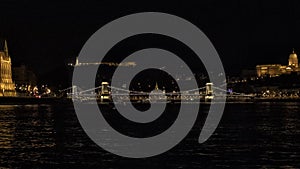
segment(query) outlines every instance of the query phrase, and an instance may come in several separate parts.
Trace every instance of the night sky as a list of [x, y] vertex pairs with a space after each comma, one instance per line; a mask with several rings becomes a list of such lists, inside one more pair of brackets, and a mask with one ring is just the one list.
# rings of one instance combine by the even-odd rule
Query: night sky
[[189, 2], [190, 1], [181, 1], [177, 2], [171, 1], [142, 1], [138, 3], [126, 1], [88, 1], [67, 1], [63, 2], [57, 1], [32, 1], [28, 2], [24, 0], [0, 0], [0, 37], [8, 40], [9, 51], [12, 58], [13, 66], [17, 66], [23, 63], [31, 67], [36, 73], [40, 79], [54, 79], [54, 75], [56, 75], [55, 81], [59, 83], [66, 78], [66, 73], [62, 73], [66, 68], [67, 63], [76, 57], [84, 44], [89, 37], [102, 26], [110, 21], [125, 15], [140, 12], [152, 11], [170, 13], [186, 19], [198, 26], [208, 37], [214, 45], [220, 56], [225, 68], [227, 74], [239, 74], [242, 68], [254, 68], [256, 64], [273, 63], [287, 64], [288, 57], [293, 47], [300, 55], [300, 1], [295, 0], [291, 1], [281, 0], [264, 1], [258, 0], [245, 0], [223, 1], [209, 0]]

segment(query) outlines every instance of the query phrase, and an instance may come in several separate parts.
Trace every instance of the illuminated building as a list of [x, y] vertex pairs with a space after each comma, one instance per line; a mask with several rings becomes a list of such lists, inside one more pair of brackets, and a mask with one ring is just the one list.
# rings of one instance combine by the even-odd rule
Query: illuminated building
[[0, 96], [16, 96], [15, 85], [12, 80], [11, 61], [11, 59], [8, 53], [8, 49], [6, 40], [0, 40], [0, 80]]
[[256, 66], [257, 76], [259, 77], [268, 76], [272, 77], [279, 76], [283, 74], [289, 74], [293, 72], [298, 73], [300, 73], [300, 69], [298, 67], [298, 60], [297, 55], [294, 50], [293, 50], [289, 57], [288, 61], [288, 65], [274, 64], [258, 65]]
[[293, 68], [298, 68], [298, 63], [297, 54], [293, 51], [295, 50], [293, 50], [289, 57], [289, 61], [288, 59], [289, 63], [288, 66], [292, 67]]

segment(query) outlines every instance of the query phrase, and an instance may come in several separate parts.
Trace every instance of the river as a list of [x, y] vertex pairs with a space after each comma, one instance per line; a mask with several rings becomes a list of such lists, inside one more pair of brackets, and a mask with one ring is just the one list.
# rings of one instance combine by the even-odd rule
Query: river
[[[224, 115], [217, 129], [213, 135], [209, 140], [202, 144], [197, 143], [203, 120], [200, 115], [195, 125], [192, 130], [182, 142], [167, 152], [154, 157], [142, 159], [132, 159], [116, 156], [105, 151], [92, 142], [82, 129], [76, 117], [73, 106], [69, 104], [7, 105], [0, 105], [0, 168], [63, 168], [67, 169], [82, 168], [101, 168], [106, 169], [132, 168], [146, 169], [185, 168], [189, 169], [196, 168], [300, 168], [300, 103], [294, 102], [266, 102], [264, 103], [234, 103], [226, 104]], [[200, 110], [203, 113], [207, 112], [207, 108], [202, 106]]]

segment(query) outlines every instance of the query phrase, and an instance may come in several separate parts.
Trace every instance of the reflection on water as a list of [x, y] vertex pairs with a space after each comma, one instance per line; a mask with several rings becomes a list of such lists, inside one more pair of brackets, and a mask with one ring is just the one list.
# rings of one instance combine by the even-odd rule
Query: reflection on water
[[197, 141], [203, 121], [203, 115], [207, 114], [208, 105], [203, 105], [200, 109], [200, 115], [194, 128], [184, 140], [177, 146], [168, 152], [155, 157], [144, 159], [129, 159], [116, 156], [104, 151], [92, 142], [83, 131], [77, 121], [72, 105], [18, 105], [16, 106], [0, 105], [0, 168], [111, 168], [189, 168], [213, 168], [217, 167], [224, 168], [277, 168], [280, 166], [283, 168], [300, 168], [300, 103], [257, 103], [255, 104], [227, 104], [223, 118], [218, 128], [212, 137], [206, 143], [199, 145]]

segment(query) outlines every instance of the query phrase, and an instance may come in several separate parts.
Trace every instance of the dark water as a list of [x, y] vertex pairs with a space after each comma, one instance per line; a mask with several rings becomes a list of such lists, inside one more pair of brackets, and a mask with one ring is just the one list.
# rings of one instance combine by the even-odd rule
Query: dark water
[[[0, 105], [0, 168], [64, 168], [68, 169], [79, 168], [101, 168], [106, 169], [113, 168], [117, 169], [122, 168], [140, 168], [144, 169], [151, 168], [189, 168], [279, 168], [300, 168], [300, 103], [261, 103], [251, 104], [244, 104], [227, 104], [223, 118], [218, 128], [212, 137], [208, 141], [203, 144], [198, 144], [197, 141], [203, 119], [199, 116], [196, 125], [186, 138], [177, 146], [171, 150], [159, 156], [143, 159], [130, 159], [117, 156], [104, 151], [91, 141], [82, 130], [75, 115], [72, 105], [22, 105], [18, 106]], [[200, 112], [205, 114], [207, 109], [204, 105]]]

